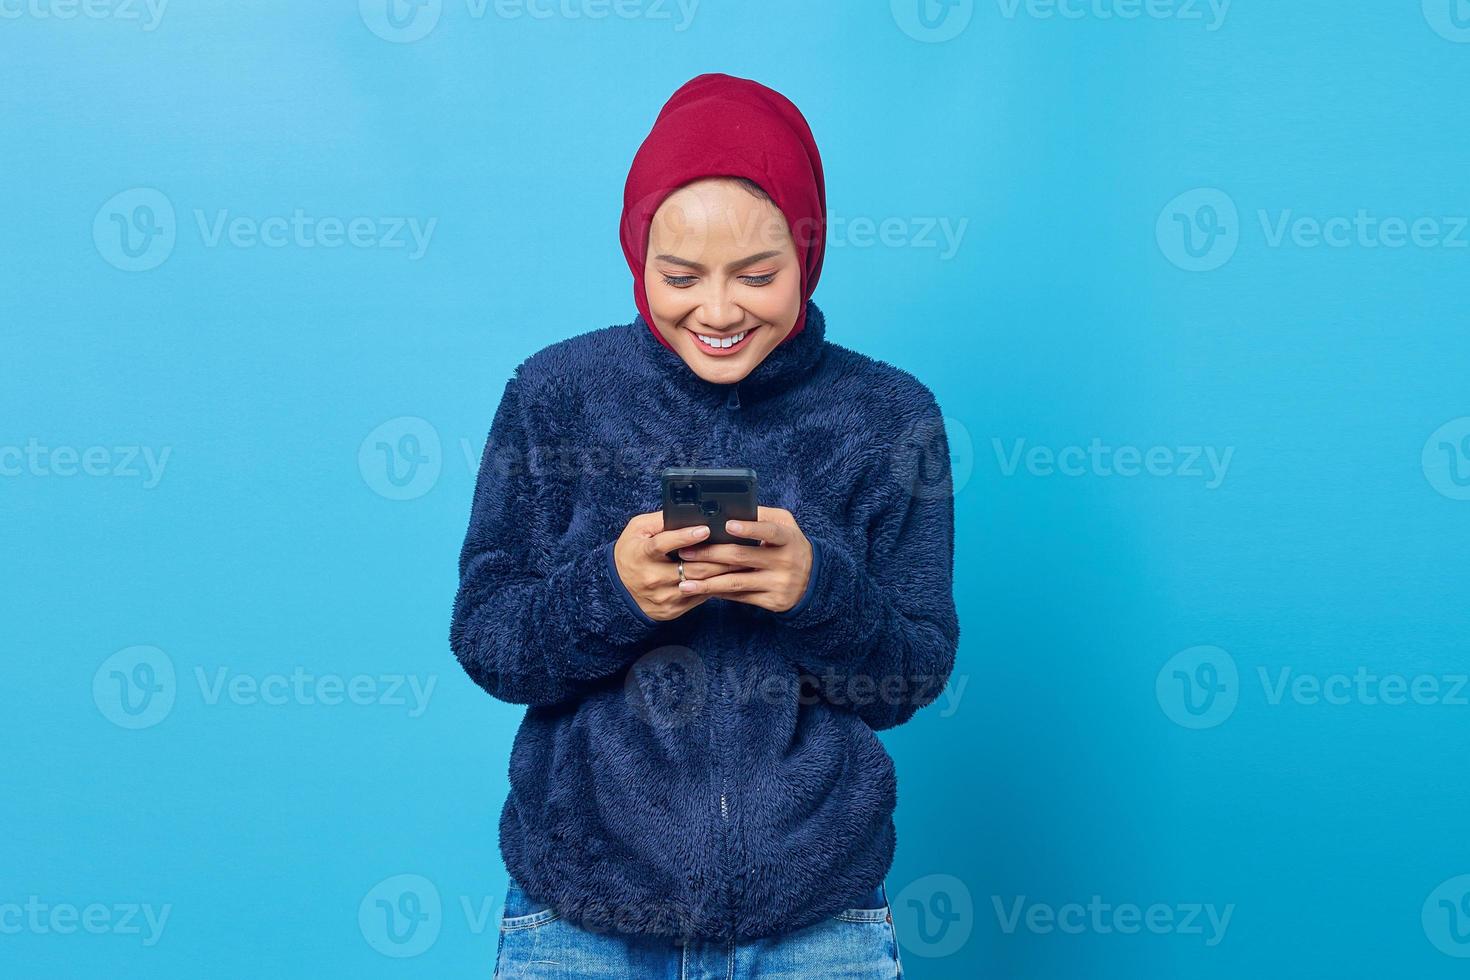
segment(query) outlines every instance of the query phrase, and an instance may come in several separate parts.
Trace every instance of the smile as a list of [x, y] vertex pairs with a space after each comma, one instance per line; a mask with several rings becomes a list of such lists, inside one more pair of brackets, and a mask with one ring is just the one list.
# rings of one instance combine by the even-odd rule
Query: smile
[[729, 356], [741, 349], [746, 343], [750, 337], [760, 327], [754, 327], [741, 332], [723, 337], [705, 335], [690, 331], [696, 339], [699, 347], [706, 353], [715, 356]]

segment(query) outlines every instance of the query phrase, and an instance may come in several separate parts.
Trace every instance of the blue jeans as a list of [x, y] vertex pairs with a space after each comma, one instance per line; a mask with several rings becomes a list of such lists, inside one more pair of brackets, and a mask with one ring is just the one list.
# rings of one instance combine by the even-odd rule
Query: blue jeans
[[585, 978], [608, 980], [743, 980], [747, 978], [783, 978], [787, 980], [895, 980], [903, 975], [884, 886], [880, 885], [862, 907], [850, 909], [800, 930], [748, 943], [692, 942], [684, 946], [672, 939], [585, 930], [564, 920], [549, 905], [529, 898], [512, 877], [508, 885], [494, 976], [498, 980], [569, 980]]

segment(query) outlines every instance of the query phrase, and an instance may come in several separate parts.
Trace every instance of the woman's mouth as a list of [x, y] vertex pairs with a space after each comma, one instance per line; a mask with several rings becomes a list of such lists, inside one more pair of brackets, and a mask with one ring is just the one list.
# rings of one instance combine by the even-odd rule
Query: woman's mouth
[[738, 333], [726, 335], [708, 335], [690, 331], [696, 339], [696, 345], [706, 354], [717, 357], [730, 356], [737, 352], [746, 345], [752, 334], [760, 327], [756, 326]]

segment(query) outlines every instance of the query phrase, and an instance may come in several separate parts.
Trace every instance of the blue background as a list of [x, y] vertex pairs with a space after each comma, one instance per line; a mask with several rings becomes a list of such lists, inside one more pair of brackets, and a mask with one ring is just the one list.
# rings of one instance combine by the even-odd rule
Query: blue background
[[[1102, 0], [1072, 19], [993, 0], [958, 6], [928, 32], [913, 3], [702, 2], [683, 30], [679, 7], [632, 4], [636, 16], [503, 16], [449, 0], [406, 42], [369, 2], [175, 2], [150, 31], [145, 7], [63, 19], [67, 0], [8, 0], [0, 24], [0, 319], [4, 356], [0, 397], [5, 757], [0, 812], [0, 913], [6, 903], [170, 907], [159, 941], [122, 929], [65, 934], [0, 914], [0, 975], [20, 977], [488, 976], [504, 879], [495, 833], [518, 708], [491, 700], [465, 678], [446, 646], [450, 604], [477, 459], [504, 380], [518, 361], [552, 341], [634, 316], [616, 229], [626, 166], [664, 98], [694, 73], [726, 70], [779, 88], [808, 115], [826, 162], [833, 233], [818, 298], [833, 340], [909, 369], [934, 390], [947, 417], [958, 477], [956, 583], [963, 633], [950, 710], [937, 705], [883, 737], [900, 770], [899, 848], [889, 883], [908, 977], [1029, 978], [1464, 976], [1467, 779], [1465, 705], [1270, 695], [1279, 676], [1432, 675], [1446, 696], [1467, 664], [1470, 504], [1455, 479], [1470, 470], [1470, 346], [1464, 297], [1470, 249], [1458, 247], [1272, 244], [1280, 217], [1434, 218], [1445, 237], [1470, 210], [1464, 101], [1470, 46], [1443, 3], [1236, 2], [1221, 24], [1175, 16], [1110, 17]], [[435, 220], [427, 249], [210, 244], [195, 216], [263, 219], [300, 210], [313, 217]], [[1006, 927], [1011, 909], [1090, 902], [1232, 908], [1225, 935]], [[371, 676], [371, 704], [208, 696], [219, 670], [259, 682], [300, 669], [316, 677]], [[1169, 447], [1173, 476], [1007, 465], [1016, 447], [1084, 447]], [[150, 726], [128, 729], [109, 657], [142, 645], [148, 667], [173, 667], [172, 705]], [[385, 881], [405, 874], [442, 908], [407, 945], [373, 924]], [[150, 239], [155, 268], [129, 272], [112, 214], [148, 225], [137, 188], [154, 188], [174, 211], [174, 243]], [[1233, 453], [1222, 480], [1181, 473], [1189, 446]], [[93, 476], [25, 447], [99, 449]], [[117, 446], [171, 454], [151, 484]], [[1190, 271], [1183, 227], [1210, 243], [1206, 271]], [[897, 220], [886, 244], [862, 237], [862, 221]], [[405, 679], [436, 686], [417, 716]], [[964, 227], [957, 251], [924, 225]]]

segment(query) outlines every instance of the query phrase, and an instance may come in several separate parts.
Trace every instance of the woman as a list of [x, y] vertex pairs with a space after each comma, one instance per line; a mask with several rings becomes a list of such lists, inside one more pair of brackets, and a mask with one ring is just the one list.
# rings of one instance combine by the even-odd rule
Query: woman
[[[632, 323], [585, 333], [543, 349], [520, 364], [504, 388], [481, 466], [460, 565], [450, 644], [468, 674], [496, 698], [529, 706], [514, 743], [499, 843], [511, 877], [501, 928], [497, 977], [896, 977], [901, 965], [882, 881], [894, 858], [896, 785], [892, 763], [874, 732], [904, 722], [939, 693], [952, 668], [959, 633], [952, 593], [953, 510], [941, 413], [930, 390], [904, 371], [827, 341], [823, 314], [810, 299], [822, 267], [826, 215], [822, 164], [805, 119], [785, 97], [748, 79], [705, 73], [674, 93], [636, 155], [626, 182], [622, 234], [639, 314]], [[662, 530], [660, 473], [666, 466], [751, 466], [762, 494], [757, 519], [728, 529], [758, 545], [701, 544], [708, 531]]]

